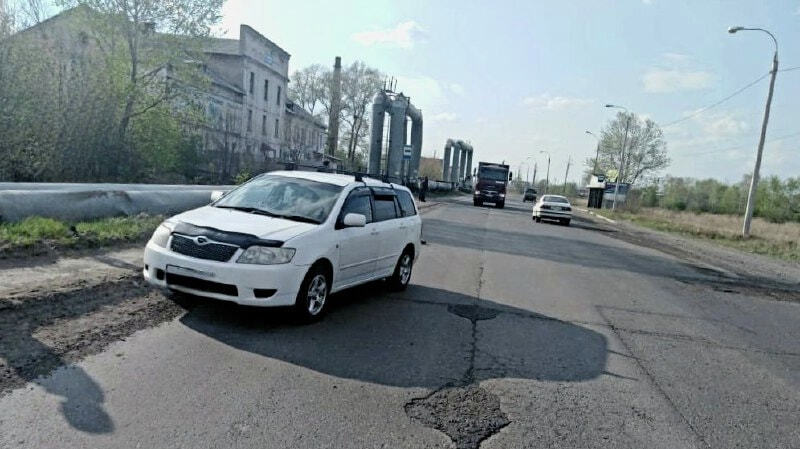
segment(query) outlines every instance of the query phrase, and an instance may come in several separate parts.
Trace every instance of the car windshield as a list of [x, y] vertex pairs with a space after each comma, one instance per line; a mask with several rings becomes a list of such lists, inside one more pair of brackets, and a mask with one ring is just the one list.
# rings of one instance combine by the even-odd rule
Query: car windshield
[[504, 181], [508, 178], [507, 170], [492, 168], [482, 168], [480, 170], [479, 177], [485, 180]]
[[293, 220], [315, 223], [321, 223], [326, 220], [342, 190], [341, 186], [298, 178], [282, 176], [265, 175], [257, 178], [245, 184], [213, 204], [215, 207], [235, 209]]
[[563, 203], [568, 204], [568, 200], [566, 198], [555, 196], [546, 196], [543, 198], [543, 202], [558, 203]]

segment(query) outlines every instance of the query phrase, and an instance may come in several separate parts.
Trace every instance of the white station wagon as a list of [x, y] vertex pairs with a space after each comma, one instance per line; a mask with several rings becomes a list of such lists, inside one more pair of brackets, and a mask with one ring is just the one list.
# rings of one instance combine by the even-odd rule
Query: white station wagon
[[403, 290], [409, 282], [413, 264], [420, 251], [421, 223], [412, 195], [407, 188], [366, 178], [326, 173], [295, 171], [280, 171], [260, 175], [226, 194], [209, 205], [177, 215], [163, 222], [154, 233], [144, 252], [144, 278], [153, 285], [191, 294], [253, 306], [294, 306], [301, 318], [312, 321], [324, 314], [329, 294], [360, 284], [379, 279], [388, 279], [391, 289]]

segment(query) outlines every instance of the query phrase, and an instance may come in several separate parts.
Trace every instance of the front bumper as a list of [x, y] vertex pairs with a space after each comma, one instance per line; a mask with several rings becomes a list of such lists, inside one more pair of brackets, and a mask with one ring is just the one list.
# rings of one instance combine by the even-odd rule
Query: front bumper
[[474, 199], [479, 201], [486, 202], [494, 203], [499, 202], [505, 202], [505, 195], [494, 192], [481, 192], [480, 194], [474, 195]]
[[[309, 267], [292, 264], [264, 265], [238, 264], [234, 262], [218, 262], [194, 258], [182, 255], [148, 242], [144, 252], [144, 265], [143, 276], [148, 283], [158, 287], [171, 289], [199, 296], [228, 301], [243, 305], [268, 307], [273, 306], [289, 306], [294, 304], [301, 283]], [[232, 260], [238, 258], [238, 251]], [[275, 290], [273, 294], [264, 293]]]

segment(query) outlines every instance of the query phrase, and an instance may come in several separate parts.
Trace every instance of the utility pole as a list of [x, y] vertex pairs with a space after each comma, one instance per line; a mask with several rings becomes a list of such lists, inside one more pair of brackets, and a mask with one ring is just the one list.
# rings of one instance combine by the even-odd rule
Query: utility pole
[[759, 178], [759, 174], [766, 134], [768, 124], [776, 77], [778, 70], [778, 44], [776, 39], [773, 34], [764, 29], [758, 28], [732, 27], [727, 30], [732, 34], [742, 30], [755, 31], [761, 31], [767, 33], [772, 39], [775, 46], [768, 95], [762, 124], [755, 165], [748, 195], [742, 234], [744, 238], [748, 238], [750, 235], [751, 222], [755, 206], [755, 199]]
[[540, 151], [540, 153], [544, 153], [548, 155], [547, 164], [547, 170], [545, 190], [545, 194], [547, 194], [549, 189], [549, 173], [551, 157], [549, 152], [542, 150], [544, 151]]
[[563, 194], [566, 196], [567, 183], [567, 179], [571, 162], [571, 156], [569, 156], [566, 168], [565, 178], [563, 190]]
[[538, 163], [536, 162], [535, 161], [533, 177], [532, 182], [532, 187], [535, 188], [536, 186], [536, 180]]

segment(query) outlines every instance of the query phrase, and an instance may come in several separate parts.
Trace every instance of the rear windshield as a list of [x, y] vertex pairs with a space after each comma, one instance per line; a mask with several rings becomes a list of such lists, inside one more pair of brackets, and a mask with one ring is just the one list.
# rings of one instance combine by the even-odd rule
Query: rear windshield
[[568, 203], [568, 201], [566, 198], [555, 196], [546, 196], [543, 198], [543, 202], [562, 203]]
[[537, 190], [532, 189], [526, 189], [526, 193], [534, 193], [535, 195], [536, 191]]

